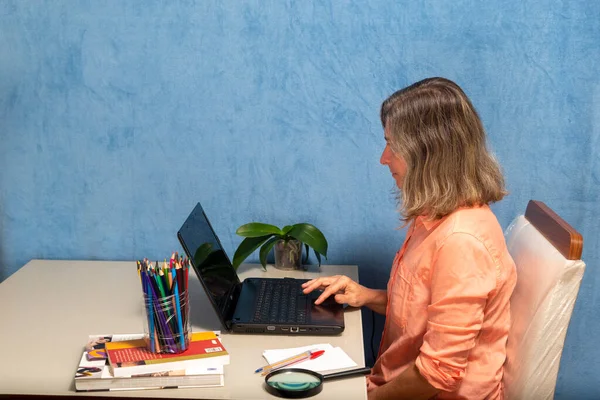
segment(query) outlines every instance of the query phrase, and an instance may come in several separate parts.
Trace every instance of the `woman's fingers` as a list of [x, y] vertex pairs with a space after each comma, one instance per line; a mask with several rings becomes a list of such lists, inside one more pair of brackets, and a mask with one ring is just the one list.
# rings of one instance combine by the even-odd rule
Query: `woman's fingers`
[[321, 282], [321, 278], [313, 280], [312, 280], [303, 284], [303, 294], [307, 294], [315, 290], [320, 288], [322, 284]]
[[315, 300], [315, 304], [318, 305], [320, 304], [330, 296], [336, 294], [341, 291], [344, 291], [347, 285], [346, 279], [339, 279], [329, 285], [324, 289], [322, 294]]
[[300, 285], [304, 288], [310, 285], [320, 278], [315, 278], [317, 279], [312, 279], [306, 282], [302, 283], [302, 285]]
[[312, 286], [316, 283], [334, 280], [339, 277], [337, 276], [329, 276], [325, 277], [321, 277], [310, 280], [302, 284], [301, 286], [304, 288], [311, 286]]
[[350, 306], [352, 302], [349, 296], [345, 294], [335, 294], [334, 298], [336, 302], [337, 303], [341, 304], [348, 303]]
[[323, 277], [315, 279], [309, 281], [302, 284], [304, 294], [307, 294], [315, 290], [324, 288], [328, 286], [333, 282], [335, 277]]
[[[307, 294], [315, 290], [323, 289], [323, 291], [313, 304], [319, 305], [329, 297], [333, 295], [347, 295], [348, 287], [350, 285], [355, 284], [351, 279], [346, 276], [340, 275], [317, 278], [306, 282], [302, 285], [303, 289], [303, 293]], [[336, 297], [336, 302], [341, 302], [337, 300], [347, 300], [346, 296], [342, 297]], [[342, 303], [347, 301], [341, 301]]]

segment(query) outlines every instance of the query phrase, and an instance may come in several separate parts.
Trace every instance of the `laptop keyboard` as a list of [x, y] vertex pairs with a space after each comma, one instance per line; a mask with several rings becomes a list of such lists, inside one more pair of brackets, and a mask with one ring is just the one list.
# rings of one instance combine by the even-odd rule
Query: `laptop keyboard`
[[257, 303], [255, 309], [254, 322], [261, 323], [306, 323], [306, 296], [302, 294], [300, 284], [296, 281], [287, 282], [282, 280], [266, 280], [261, 282], [257, 299]]

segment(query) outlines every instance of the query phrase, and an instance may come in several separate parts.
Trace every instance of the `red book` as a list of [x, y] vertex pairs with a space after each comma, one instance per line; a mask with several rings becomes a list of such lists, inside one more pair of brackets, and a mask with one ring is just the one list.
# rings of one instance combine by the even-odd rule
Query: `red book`
[[203, 332], [199, 333], [193, 333], [187, 350], [179, 354], [159, 353], [153, 353], [147, 349], [144, 339], [115, 342], [110, 342], [105, 345], [110, 367], [114, 377], [130, 376], [134, 374], [159, 372], [209, 366], [229, 364], [229, 355], [222, 344], [219, 337], [213, 332]]

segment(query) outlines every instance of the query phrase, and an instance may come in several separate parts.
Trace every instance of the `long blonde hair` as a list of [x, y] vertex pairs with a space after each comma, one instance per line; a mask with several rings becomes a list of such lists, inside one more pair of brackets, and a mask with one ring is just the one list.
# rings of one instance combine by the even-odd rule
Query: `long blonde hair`
[[384, 129], [388, 128], [392, 151], [404, 159], [407, 169], [400, 195], [401, 211], [405, 223], [422, 214], [432, 219], [438, 219], [463, 206], [483, 205], [501, 200], [506, 194], [504, 179], [497, 161], [487, 148], [485, 131], [477, 112], [464, 92], [456, 83], [444, 78], [428, 78], [396, 92], [383, 102], [381, 109], [381, 121]]

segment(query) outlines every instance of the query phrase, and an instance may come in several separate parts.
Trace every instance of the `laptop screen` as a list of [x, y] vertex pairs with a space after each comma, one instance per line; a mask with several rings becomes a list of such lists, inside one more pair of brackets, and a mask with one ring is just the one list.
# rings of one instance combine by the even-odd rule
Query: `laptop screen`
[[207, 293], [220, 315], [225, 316], [229, 315], [228, 297], [232, 295], [236, 287], [240, 282], [238, 277], [228, 257], [224, 251], [219, 240], [211, 226], [199, 202], [178, 231], [178, 237]]

